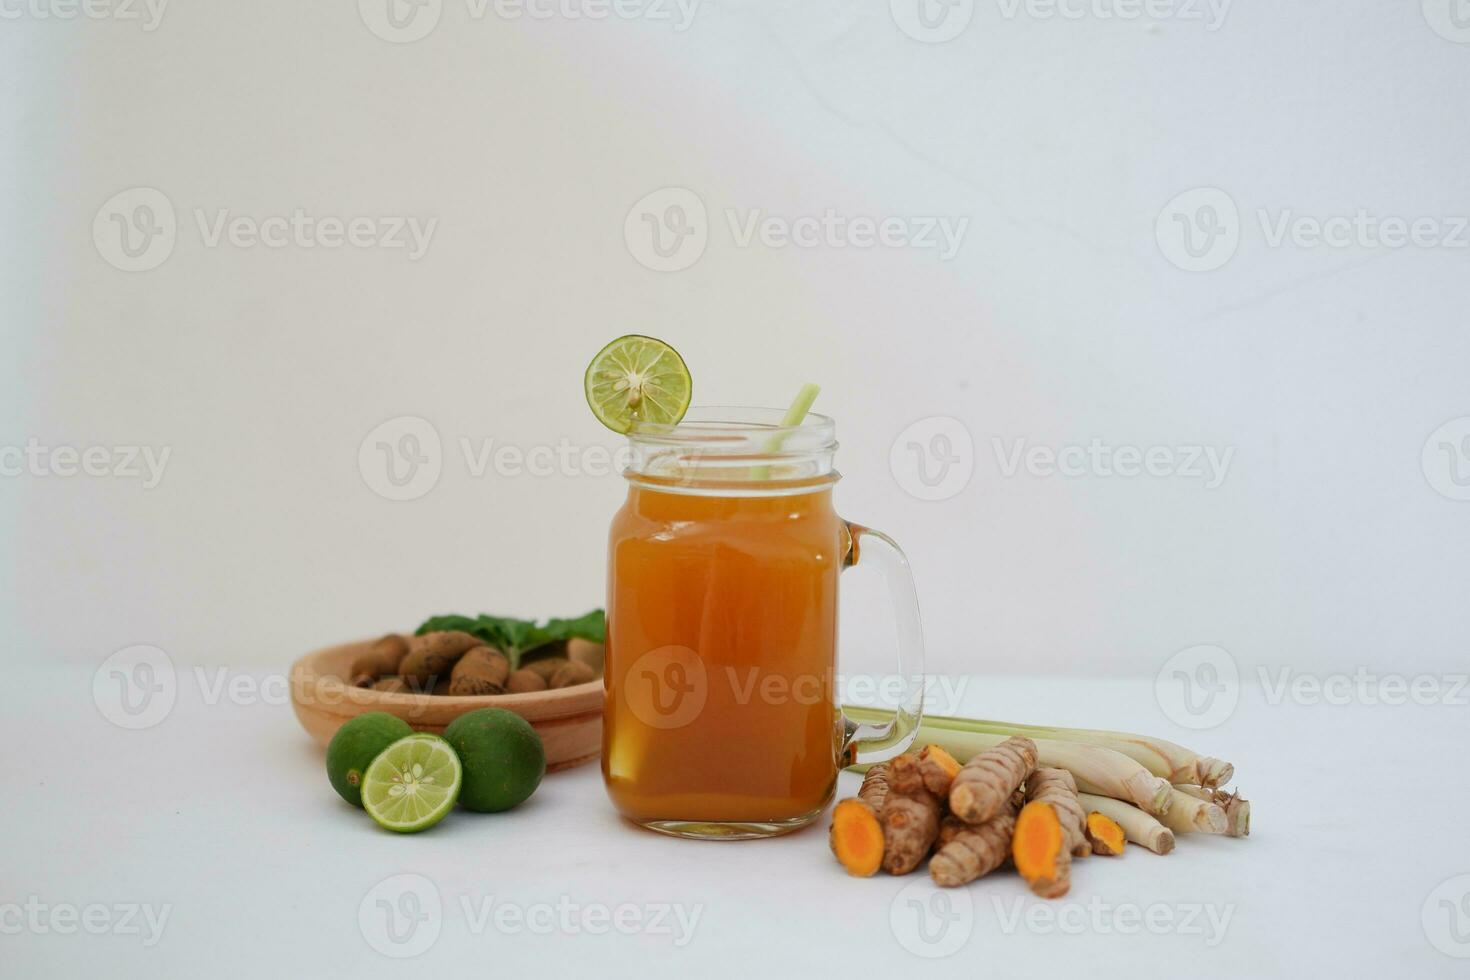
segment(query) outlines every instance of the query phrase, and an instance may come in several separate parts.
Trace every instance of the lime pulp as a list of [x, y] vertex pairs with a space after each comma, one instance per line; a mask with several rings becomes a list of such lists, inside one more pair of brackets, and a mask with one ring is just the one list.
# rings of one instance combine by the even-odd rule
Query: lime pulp
[[640, 335], [625, 335], [606, 345], [589, 364], [584, 377], [584, 389], [588, 404], [599, 421], [615, 432], [627, 433], [636, 421], [670, 424], [680, 422], [689, 406], [692, 394], [692, 379], [682, 358], [671, 346], [657, 339]]
[[363, 778], [362, 797], [365, 809], [380, 826], [396, 832], [411, 833], [429, 828], [441, 820], [455, 805], [462, 781], [462, 767], [458, 757], [448, 742], [436, 735], [418, 733], [398, 740], [382, 751], [369, 766]]

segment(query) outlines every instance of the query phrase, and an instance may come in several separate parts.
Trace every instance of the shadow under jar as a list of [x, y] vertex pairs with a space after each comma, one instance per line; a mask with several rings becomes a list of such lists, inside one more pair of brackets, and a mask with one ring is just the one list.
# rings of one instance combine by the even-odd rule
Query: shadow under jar
[[[606, 659], [602, 769], [608, 793], [621, 814], [638, 824], [674, 836], [726, 840], [771, 836], [801, 828], [816, 819], [832, 798], [839, 770], [854, 762], [878, 762], [904, 751], [914, 739], [922, 703], [922, 641], [916, 595], [903, 552], [885, 535], [842, 520], [833, 509], [835, 426], [831, 419], [811, 414], [801, 425], [784, 427], [779, 409], [695, 408], [677, 425], [636, 424], [632, 431], [627, 500], [612, 520], [609, 538]], [[906, 693], [888, 725], [862, 725], [845, 720], [836, 699], [836, 646], [839, 573], [860, 562], [878, 567], [886, 582], [897, 624], [899, 671]]]

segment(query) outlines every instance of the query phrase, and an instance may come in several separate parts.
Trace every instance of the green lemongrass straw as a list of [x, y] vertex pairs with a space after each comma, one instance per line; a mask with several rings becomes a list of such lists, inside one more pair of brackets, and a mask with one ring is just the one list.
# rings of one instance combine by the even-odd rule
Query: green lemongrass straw
[[[796, 396], [791, 403], [780, 424], [780, 430], [769, 439], [763, 448], [764, 454], [774, 454], [779, 452], [788, 434], [788, 430], [801, 424], [821, 390], [819, 386], [813, 383], [804, 383]], [[770, 469], [768, 465], [763, 464], [753, 468], [753, 479], [760, 480], [769, 479]]]

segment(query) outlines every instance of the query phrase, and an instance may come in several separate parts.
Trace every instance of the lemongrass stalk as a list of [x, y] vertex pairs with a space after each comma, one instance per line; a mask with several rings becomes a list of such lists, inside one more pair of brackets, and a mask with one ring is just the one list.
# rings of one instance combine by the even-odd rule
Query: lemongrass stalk
[[1140, 763], [1152, 773], [1175, 784], [1194, 784], [1211, 788], [1228, 783], [1233, 775], [1233, 766], [1227, 762], [1198, 754], [1187, 748], [1163, 739], [1116, 731], [1040, 726], [989, 720], [952, 719], [964, 723], [967, 730], [1096, 744], [1121, 752]]
[[[779, 430], [768, 439], [763, 448], [766, 454], [773, 455], [779, 452], [788, 434], [788, 430], [801, 424], [821, 390], [819, 386], [813, 383], [804, 383], [788, 408], [780, 424]], [[769, 479], [770, 467], [764, 463], [753, 468], [752, 477], [757, 480]]]
[[1228, 825], [1226, 835], [1232, 837], [1244, 837], [1250, 834], [1250, 802], [1241, 797], [1238, 792], [1228, 792], [1217, 789], [1212, 790], [1197, 786], [1176, 784], [1174, 788], [1181, 793], [1214, 803], [1224, 809]]
[[[1131, 801], [1147, 812], [1162, 815], [1172, 804], [1174, 793], [1168, 781], [1155, 776], [1134, 759], [1101, 745], [1036, 738], [1038, 766], [1066, 769], [1071, 772], [1080, 791]], [[961, 720], [939, 716], [925, 716], [916, 735], [916, 744], [939, 744], [961, 761], [1004, 742], [1010, 735], [973, 730]], [[843, 713], [853, 721], [883, 723], [891, 719], [891, 711], [844, 706]]]
[[1085, 809], [1090, 812], [1094, 811], [1104, 814], [1119, 824], [1128, 840], [1161, 855], [1169, 854], [1175, 847], [1175, 834], [1154, 817], [1126, 802], [1107, 797], [1081, 793], [1078, 798]]
[[1214, 802], [1190, 795], [1171, 788], [1173, 802], [1167, 813], [1160, 816], [1161, 822], [1176, 833], [1202, 833], [1225, 834], [1229, 826], [1225, 810]]

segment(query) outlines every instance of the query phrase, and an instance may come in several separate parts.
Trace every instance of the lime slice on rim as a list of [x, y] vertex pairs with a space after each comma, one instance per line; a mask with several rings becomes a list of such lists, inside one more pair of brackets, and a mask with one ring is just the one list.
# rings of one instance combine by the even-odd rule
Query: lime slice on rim
[[657, 339], [640, 335], [627, 335], [610, 342], [593, 359], [585, 372], [584, 386], [587, 403], [599, 421], [615, 432], [627, 434], [635, 421], [674, 424], [682, 419], [690, 404], [692, 393], [692, 379], [682, 358], [671, 346]]
[[458, 757], [448, 742], [436, 735], [417, 733], [393, 742], [373, 760], [363, 777], [362, 798], [365, 809], [380, 826], [396, 832], [410, 833], [427, 829], [441, 820], [454, 806], [461, 786], [462, 768]]

